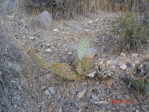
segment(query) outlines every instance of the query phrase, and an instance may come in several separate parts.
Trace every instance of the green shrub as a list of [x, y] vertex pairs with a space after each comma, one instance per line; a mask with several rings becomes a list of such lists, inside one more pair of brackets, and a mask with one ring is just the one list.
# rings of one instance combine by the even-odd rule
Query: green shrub
[[112, 30], [113, 34], [117, 36], [118, 37], [116, 41], [115, 41], [118, 46], [117, 49], [121, 51], [119, 52], [125, 51], [123, 50], [127, 51], [125, 50], [138, 51], [142, 49], [140, 48], [144, 48], [147, 44], [147, 40], [149, 39], [149, 24], [148, 19], [149, 19], [147, 15], [143, 16], [136, 16], [136, 15], [132, 13], [128, 13], [123, 16], [120, 16], [117, 20], [113, 22], [112, 26]]

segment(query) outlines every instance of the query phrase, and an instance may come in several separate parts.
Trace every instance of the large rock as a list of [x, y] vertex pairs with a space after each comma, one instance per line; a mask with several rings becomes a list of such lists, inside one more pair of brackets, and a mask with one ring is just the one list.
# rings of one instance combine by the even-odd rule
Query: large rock
[[7, 0], [3, 3], [2, 4], [2, 8], [3, 12], [8, 13], [10, 13], [16, 9], [16, 5], [15, 0]]
[[31, 24], [33, 29], [34, 28], [36, 27], [40, 29], [49, 29], [51, 26], [53, 21], [52, 16], [51, 14], [46, 11], [43, 12], [39, 15], [33, 19]]

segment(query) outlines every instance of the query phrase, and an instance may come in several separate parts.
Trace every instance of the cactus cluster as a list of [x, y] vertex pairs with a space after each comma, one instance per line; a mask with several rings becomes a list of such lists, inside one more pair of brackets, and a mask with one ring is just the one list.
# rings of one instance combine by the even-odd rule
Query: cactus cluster
[[141, 79], [137, 79], [129, 78], [130, 84], [137, 90], [145, 90], [148, 94], [149, 90], [149, 81], [147, 82]]
[[76, 63], [76, 71], [72, 71], [69, 66], [65, 63], [61, 63], [55, 62], [50, 65], [52, 66], [47, 65], [44, 61], [37, 56], [33, 50], [29, 49], [28, 48], [28, 53], [29, 55], [36, 64], [38, 66], [43, 69], [47, 71], [51, 71], [57, 75], [66, 79], [71, 80], [77, 80], [84, 79], [86, 77], [85, 74], [89, 73], [92, 66], [93, 60], [93, 58], [87, 57], [85, 57], [85, 55], [88, 49], [89, 45], [89, 39], [86, 37], [81, 39], [78, 45], [77, 51], [78, 57], [78, 59]]

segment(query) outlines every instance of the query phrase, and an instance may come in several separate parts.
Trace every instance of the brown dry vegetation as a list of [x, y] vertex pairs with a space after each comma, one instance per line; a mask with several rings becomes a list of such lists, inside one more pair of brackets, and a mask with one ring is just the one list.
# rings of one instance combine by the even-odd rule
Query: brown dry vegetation
[[64, 17], [62, 16], [68, 17], [66, 16], [71, 16], [75, 13], [82, 14], [86, 14], [92, 12], [98, 12], [98, 10], [101, 10], [114, 12], [121, 11], [125, 12], [128, 11], [143, 12], [148, 11], [149, 7], [149, 1], [147, 0], [112, 0], [52, 0], [56, 2], [51, 3], [47, 1], [48, 2], [43, 3], [42, 1], [36, 2], [35, 1], [35, 0], [31, 0], [30, 2], [32, 1], [32, 4], [27, 2], [26, 5], [31, 14], [38, 14], [42, 12], [42, 11], [46, 9], [47, 10], [50, 12], [52, 12], [56, 17], [59, 16]]

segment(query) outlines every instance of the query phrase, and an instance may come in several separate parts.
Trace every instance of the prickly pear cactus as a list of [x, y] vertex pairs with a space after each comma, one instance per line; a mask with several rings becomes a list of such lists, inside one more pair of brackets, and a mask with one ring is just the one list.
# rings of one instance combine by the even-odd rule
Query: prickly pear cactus
[[76, 74], [71, 70], [67, 64], [63, 63], [53, 63], [50, 68], [52, 72], [66, 79], [71, 80], [77, 80], [78, 77], [77, 74]]
[[44, 61], [36, 56], [34, 51], [30, 49], [28, 51], [29, 56], [30, 56], [35, 63], [41, 68], [45, 70], [54, 72], [57, 75], [69, 80], [77, 80], [84, 79], [86, 77], [85, 74], [89, 73], [90, 70], [93, 62], [93, 59], [88, 57], [84, 57], [88, 49], [89, 45], [89, 39], [86, 37], [81, 39], [78, 45], [77, 51], [78, 57], [79, 58], [76, 64], [76, 72], [78, 73], [73, 72], [67, 64], [63, 63], [52, 63], [51, 66], [47, 65]]
[[78, 74], [83, 74], [84, 73], [83, 66], [83, 61], [82, 60], [78, 60], [76, 64], [76, 69]]
[[82, 66], [83, 64], [83, 68], [86, 74], [87, 73], [90, 71], [90, 70], [92, 66], [93, 62], [93, 58], [87, 57], [83, 59], [83, 63]]
[[145, 89], [148, 94], [149, 92], [149, 80], [145, 85]]
[[89, 39], [86, 37], [83, 38], [79, 41], [77, 49], [77, 53], [79, 60], [83, 59], [83, 58], [85, 55], [88, 49], [89, 45]]
[[88, 74], [90, 70], [93, 62], [93, 58], [86, 57], [86, 58], [81, 59], [83, 60], [78, 60], [76, 64], [76, 69], [78, 74], [83, 75], [87, 74], [87, 72]]
[[50, 66], [46, 64], [43, 60], [43, 59], [40, 58], [35, 55], [35, 51], [30, 49], [28, 49], [28, 53], [29, 55], [35, 63], [36, 65], [45, 70], [48, 71], [50, 70]]
[[143, 80], [139, 79], [137, 79], [129, 78], [129, 79], [131, 86], [137, 90], [144, 90], [145, 88], [145, 82]]
[[36, 56], [34, 51], [30, 49], [28, 49], [28, 53], [29, 55], [36, 64], [38, 66], [43, 69], [47, 71], [51, 71], [57, 75], [66, 79], [71, 80], [80, 80], [85, 78], [85, 76], [82, 76], [82, 77], [71, 70], [67, 64], [63, 63], [52, 63], [52, 64], [51, 66], [47, 65], [44, 61], [37, 56]]

